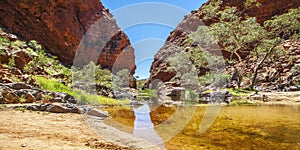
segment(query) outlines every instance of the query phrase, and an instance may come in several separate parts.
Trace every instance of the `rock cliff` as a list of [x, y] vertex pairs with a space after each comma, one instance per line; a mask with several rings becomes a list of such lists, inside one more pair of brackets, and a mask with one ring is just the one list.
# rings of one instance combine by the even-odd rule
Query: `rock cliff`
[[[68, 65], [72, 65], [75, 56], [82, 55], [86, 57], [80, 57], [81, 63], [85, 64], [93, 59], [103, 67], [112, 70], [115, 62], [118, 62], [119, 69], [121, 67], [130, 69], [132, 74], [135, 72], [134, 51], [127, 36], [120, 30], [112, 16], [99, 0], [45, 0], [38, 0], [40, 1], [30, 0], [23, 1], [17, 0], [2, 0], [0, 3], [0, 26], [26, 40], [35, 40], [43, 46], [48, 51], [59, 58], [59, 60]], [[88, 44], [81, 39], [89, 39]], [[80, 54], [76, 54], [78, 48], [81, 50]], [[86, 34], [93, 34], [93, 36], [86, 36]], [[103, 43], [97, 44], [94, 43], [99, 41]], [[83, 50], [83, 48], [87, 48], [90, 50]]]
[[[197, 10], [186, 16], [183, 20], [170, 35], [162, 48], [156, 54], [150, 70], [150, 77], [148, 81], [145, 85], [147, 87], [150, 83], [156, 79], [162, 80], [164, 82], [168, 81], [176, 75], [176, 73], [169, 70], [167, 68], [169, 65], [166, 60], [170, 54], [174, 54], [178, 51], [180, 51], [178, 47], [182, 47], [188, 35], [192, 32], [196, 31], [199, 25], [205, 25], [210, 26], [210, 25], [219, 21], [219, 18], [208, 18], [210, 19], [205, 18], [207, 15], [203, 8], [216, 0], [210, 0], [204, 4]], [[282, 14], [288, 12], [289, 9], [294, 8], [298, 8], [300, 5], [300, 0], [292, 0], [288, 1], [282, 0], [256, 0], [262, 5], [259, 7], [253, 7], [248, 9], [244, 8], [244, 4], [246, 0], [223, 0], [220, 5], [220, 10], [224, 9], [226, 6], [230, 6], [237, 7], [238, 11], [241, 12], [241, 16], [244, 17], [248, 16], [252, 17], [256, 17], [258, 22], [262, 24], [263, 22], [272, 18], [273, 16]], [[226, 53], [222, 52], [226, 58]]]

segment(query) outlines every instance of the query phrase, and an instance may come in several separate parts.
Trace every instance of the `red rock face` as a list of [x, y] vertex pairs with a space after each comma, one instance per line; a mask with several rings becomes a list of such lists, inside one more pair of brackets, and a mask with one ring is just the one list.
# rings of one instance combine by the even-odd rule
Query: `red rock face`
[[[88, 45], [90, 50], [86, 50], [80, 55], [86, 55], [86, 57], [81, 57], [87, 60], [82, 60], [83, 64], [92, 60], [91, 58], [96, 58], [95, 62], [99, 63], [103, 67], [111, 69], [113, 68], [114, 64], [119, 59], [119, 57], [122, 52], [122, 56], [126, 54], [127, 59], [123, 59], [122, 66], [131, 70], [133, 74], [135, 70], [134, 51], [127, 36], [119, 29], [111, 15], [103, 6], [99, 0], [28, 0], [0, 0], [0, 25], [9, 31], [27, 40], [34, 40], [43, 45], [44, 48], [54, 55], [58, 56], [59, 59], [66, 64], [72, 65], [78, 48], [82, 48], [82, 39], [86, 33], [92, 33], [90, 30], [91, 27], [98, 29], [96, 33], [93, 33], [93, 37], [89, 37], [90, 43], [95, 45]], [[105, 37], [107, 39], [101, 45], [90, 42], [93, 41], [98, 41], [100, 37]], [[101, 20], [102, 25], [95, 26], [98, 20]]]
[[[144, 86], [148, 86], [153, 80], [157, 79], [161, 80], [165, 82], [168, 81], [176, 75], [174, 72], [171, 72], [167, 70], [168, 65], [166, 62], [166, 60], [170, 54], [174, 54], [178, 49], [178, 47], [182, 46], [189, 33], [197, 30], [198, 26], [204, 23], [204, 24], [208, 26], [218, 21], [218, 19], [214, 20], [203, 20], [203, 22], [198, 21], [203, 18], [204, 13], [203, 12], [203, 7], [209, 4], [213, 0], [211, 0], [206, 3], [200, 8], [196, 11], [192, 11], [191, 14], [186, 16], [183, 20], [170, 35], [167, 40], [165, 45], [159, 50], [155, 56], [154, 61], [152, 64], [150, 72], [151, 74], [147, 84]], [[244, 10], [244, 4], [245, 0], [223, 0], [223, 2], [221, 5], [221, 9], [227, 6], [233, 6], [238, 8], [238, 10], [243, 11], [243, 16], [256, 17], [258, 22], [261, 23], [272, 18], [273, 16], [282, 14], [288, 12], [289, 9], [294, 8], [298, 8], [300, 5], [300, 0], [292, 0], [288, 1], [284, 0], [257, 0], [261, 5], [261, 7]], [[223, 55], [228, 58], [229, 54], [223, 51]]]

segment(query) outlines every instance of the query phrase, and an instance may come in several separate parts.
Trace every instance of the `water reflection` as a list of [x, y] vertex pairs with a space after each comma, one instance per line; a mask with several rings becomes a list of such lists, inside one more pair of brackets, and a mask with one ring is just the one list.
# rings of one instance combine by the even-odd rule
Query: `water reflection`
[[151, 109], [150, 111], [150, 107], [146, 102], [143, 106], [133, 109], [135, 117], [133, 133], [134, 136], [139, 137], [145, 139], [154, 144], [159, 146], [163, 149], [165, 149], [164, 147], [164, 143], [163, 139], [159, 136], [157, 134], [154, 128], [154, 124], [152, 122], [150, 115]]
[[191, 149], [234, 149], [238, 148], [245, 149], [300, 149], [300, 141], [299, 137], [300, 133], [300, 106], [232, 106], [222, 107], [217, 118], [212, 125], [206, 132], [202, 133], [199, 132], [200, 128], [208, 108], [200, 106], [191, 106], [173, 107], [155, 106], [146, 104], [138, 108], [122, 107], [114, 107], [109, 110], [113, 120], [131, 129], [125, 132], [132, 134], [141, 139], [145, 139], [150, 142], [163, 148], [170, 149], [186, 148]]

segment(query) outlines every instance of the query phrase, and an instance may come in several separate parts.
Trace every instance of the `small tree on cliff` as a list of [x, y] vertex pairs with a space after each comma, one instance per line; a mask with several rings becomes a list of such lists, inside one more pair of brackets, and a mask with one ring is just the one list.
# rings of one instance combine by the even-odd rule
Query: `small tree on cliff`
[[[230, 53], [229, 63], [234, 69], [234, 73], [236, 77], [238, 87], [240, 87], [242, 80], [245, 68], [241, 54], [245, 53], [246, 55], [251, 50], [255, 50], [258, 46], [262, 44], [263, 40], [266, 38], [267, 32], [257, 23], [255, 18], [249, 18], [243, 21], [235, 7], [228, 7], [221, 12], [220, 22], [213, 24], [210, 28], [213, 35], [218, 39], [219, 43], [224, 50]], [[240, 64], [240, 68], [236, 68], [236, 64]]]

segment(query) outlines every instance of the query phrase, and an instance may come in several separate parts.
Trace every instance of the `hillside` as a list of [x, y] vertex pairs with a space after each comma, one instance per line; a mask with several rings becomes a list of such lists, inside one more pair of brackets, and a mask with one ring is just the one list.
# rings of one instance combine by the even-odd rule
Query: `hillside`
[[[186, 72], [195, 72], [196, 76], [201, 84], [205, 86], [209, 85], [211, 81], [202, 81], [208, 79], [209, 80], [227, 80], [226, 87], [240, 87], [249, 88], [258, 87], [265, 90], [280, 90], [294, 88], [294, 86], [299, 84], [299, 74], [297, 70], [300, 61], [299, 58], [299, 10], [300, 2], [297, 0], [286, 1], [282, 0], [273, 0], [269, 1], [265, 0], [210, 0], [200, 8], [184, 18], [184, 19], [170, 35], [163, 46], [156, 54], [150, 70], [151, 75], [148, 81], [144, 86], [147, 87], [156, 80], [160, 80], [164, 82], [170, 81], [175, 82], [179, 85], [185, 82], [181, 68], [177, 64], [172, 61], [177, 54], [188, 57], [182, 59], [189, 61], [195, 66], [196, 70], [189, 70]], [[212, 69], [212, 62], [226, 65], [223, 69]], [[216, 74], [214, 78], [210, 74]], [[188, 77], [193, 80], [193, 77]]]
[[[92, 61], [93, 61], [105, 68], [112, 70], [115, 64], [115, 69], [125, 68], [131, 70], [131, 74], [134, 74], [135, 68], [134, 55], [134, 51], [126, 34], [120, 30], [112, 16], [99, 0], [81, 0], [59, 1], [49, 1], [43, 0], [39, 1], [31, 0], [24, 1], [14, 0], [2, 0], [0, 3], [0, 26], [4, 29], [27, 41], [33, 40], [42, 45], [45, 50], [53, 55], [57, 56], [60, 61], [65, 64], [70, 66], [75, 65], [85, 65]], [[73, 62], [75, 57], [76, 57], [75, 62]]]

